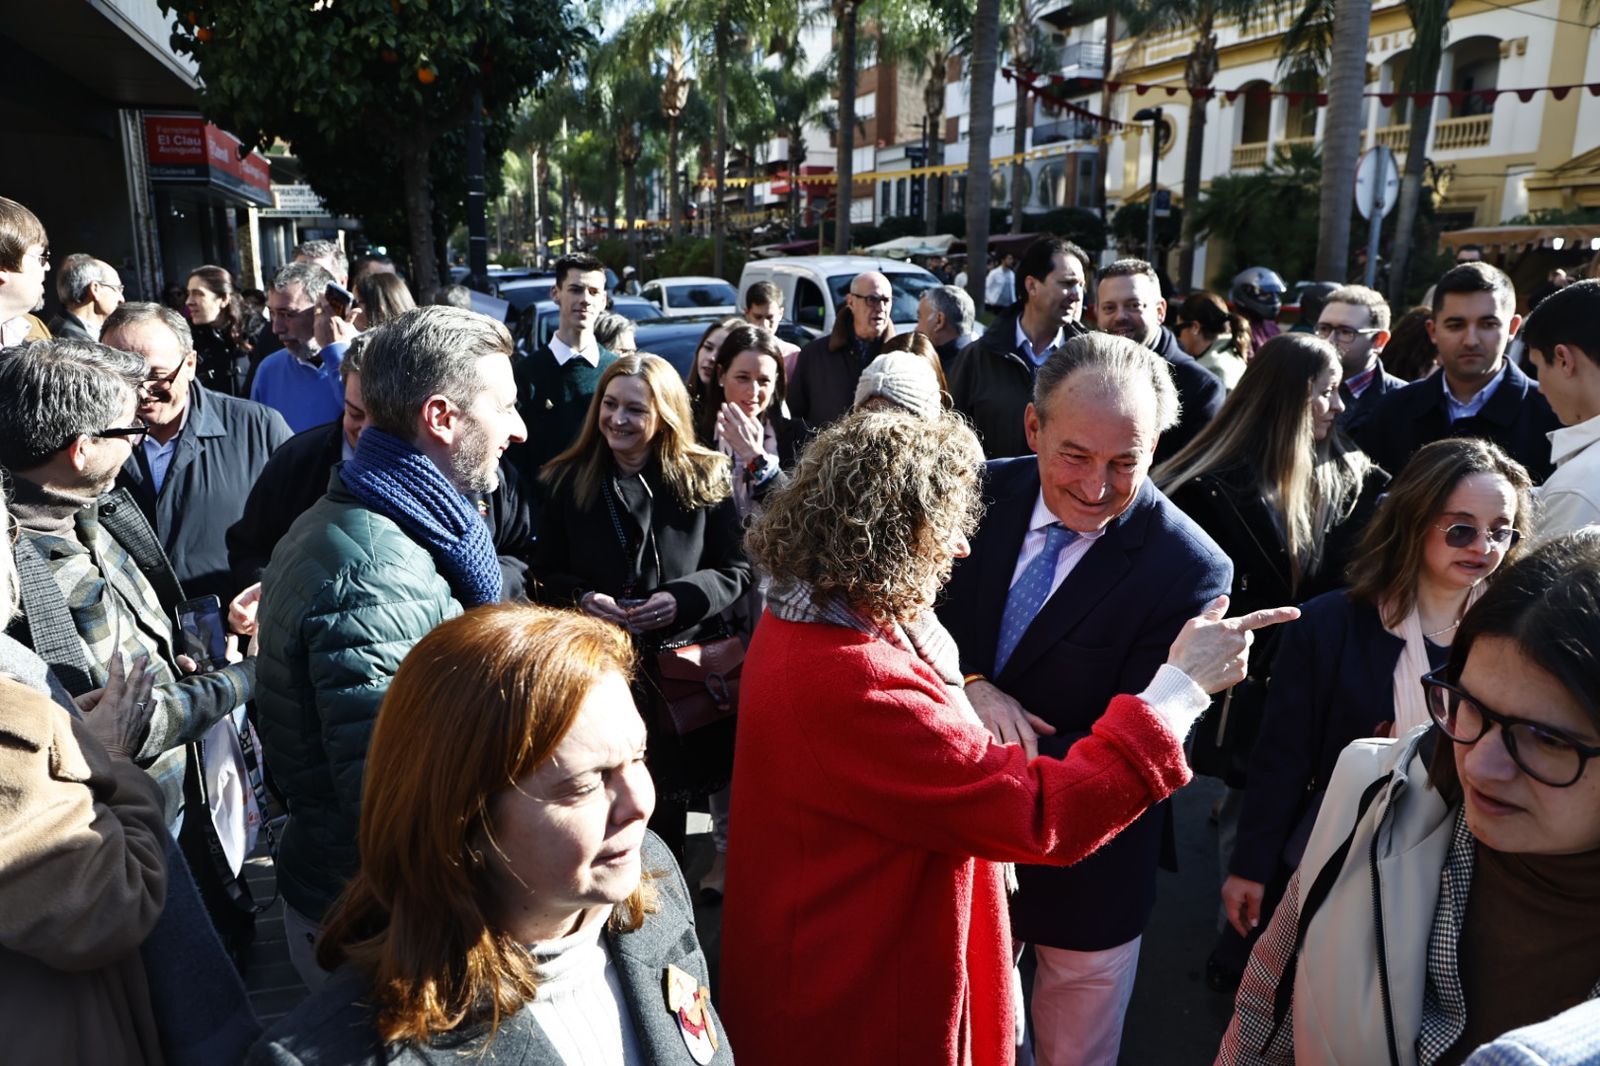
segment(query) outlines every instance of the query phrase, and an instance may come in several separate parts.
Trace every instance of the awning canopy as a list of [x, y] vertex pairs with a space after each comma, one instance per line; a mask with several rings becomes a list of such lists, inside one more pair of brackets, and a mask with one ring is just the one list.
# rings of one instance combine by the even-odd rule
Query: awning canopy
[[1466, 245], [1477, 245], [1488, 251], [1514, 253], [1539, 248], [1549, 248], [1553, 250], [1600, 249], [1600, 224], [1556, 224], [1542, 225], [1479, 227], [1454, 231], [1440, 235], [1440, 250], [1454, 251]]
[[956, 241], [955, 235], [941, 234], [930, 236], [909, 236], [898, 238], [868, 247], [864, 250], [865, 254], [884, 256], [895, 258], [906, 258], [916, 255], [945, 255]]

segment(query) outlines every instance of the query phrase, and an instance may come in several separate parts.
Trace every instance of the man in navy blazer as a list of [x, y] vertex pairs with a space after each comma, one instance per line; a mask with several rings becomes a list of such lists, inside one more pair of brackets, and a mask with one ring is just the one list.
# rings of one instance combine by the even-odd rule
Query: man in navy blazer
[[[987, 513], [949, 584], [939, 615], [959, 645], [970, 701], [998, 739], [1057, 757], [1089, 732], [1113, 696], [1146, 688], [1184, 623], [1231, 587], [1232, 565], [1213, 541], [1159, 492], [1146, 476], [1161, 432], [1177, 423], [1178, 405], [1171, 369], [1157, 353], [1129, 339], [1098, 333], [1069, 340], [1041, 366], [1025, 416], [1028, 441], [1037, 456], [990, 461], [986, 473]], [[1115, 1063], [1142, 932], [1155, 901], [1155, 871], [1171, 830], [1166, 807], [1148, 811], [1104, 848], [1071, 868], [1019, 867], [1020, 890], [1011, 901], [1015, 937], [1034, 946], [1037, 966], [1031, 1003], [1038, 1061]], [[1019, 603], [1040, 600], [1032, 617], [1019, 617]]]
[[1434, 289], [1433, 316], [1427, 323], [1428, 332], [1438, 350], [1439, 373], [1412, 383], [1385, 396], [1367, 420], [1353, 431], [1357, 443], [1384, 469], [1396, 477], [1414, 452], [1425, 444], [1448, 437], [1474, 436], [1494, 442], [1524, 466], [1536, 482], [1542, 482], [1553, 470], [1548, 434], [1560, 427], [1557, 418], [1535, 383], [1504, 355], [1522, 320], [1515, 313], [1515, 293], [1509, 277], [1488, 263], [1470, 261], [1446, 272]]

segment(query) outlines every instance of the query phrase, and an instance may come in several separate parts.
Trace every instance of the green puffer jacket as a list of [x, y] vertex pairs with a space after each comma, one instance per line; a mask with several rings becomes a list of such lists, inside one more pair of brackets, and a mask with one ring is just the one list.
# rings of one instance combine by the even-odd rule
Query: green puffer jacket
[[358, 867], [356, 840], [364, 765], [374, 722], [391, 677], [413, 645], [439, 624], [463, 612], [428, 552], [388, 519], [369, 509], [345, 488], [335, 472], [328, 493], [299, 518], [277, 546], [263, 577], [256, 696], [264, 755], [278, 787], [288, 800], [289, 819], [280, 842], [277, 870], [279, 888], [286, 903], [317, 922]]

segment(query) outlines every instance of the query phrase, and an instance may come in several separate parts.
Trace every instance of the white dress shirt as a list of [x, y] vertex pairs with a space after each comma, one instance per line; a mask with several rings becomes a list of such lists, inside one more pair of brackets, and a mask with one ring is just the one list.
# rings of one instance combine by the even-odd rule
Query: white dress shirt
[[[1008, 588], [1019, 580], [1029, 565], [1045, 546], [1048, 526], [1059, 521], [1047, 506], [1041, 489], [1035, 504], [1012, 577]], [[1047, 604], [1068, 575], [1090, 548], [1104, 533], [1104, 528], [1090, 533], [1082, 533], [1061, 552], [1046, 600]]]
[[599, 360], [599, 350], [598, 345], [591, 334], [589, 340], [589, 347], [581, 350], [570, 347], [555, 334], [550, 337], [549, 346], [559, 366], [564, 366], [574, 358], [580, 358], [593, 367], [597, 367]]

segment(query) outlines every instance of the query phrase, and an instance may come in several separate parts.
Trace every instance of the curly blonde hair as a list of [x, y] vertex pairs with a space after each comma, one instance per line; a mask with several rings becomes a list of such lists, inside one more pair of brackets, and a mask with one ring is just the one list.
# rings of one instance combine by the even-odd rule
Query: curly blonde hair
[[982, 449], [974, 433], [960, 417], [950, 413], [928, 421], [897, 410], [857, 410], [827, 428], [803, 451], [789, 484], [770, 495], [746, 537], [747, 554], [779, 584], [804, 582], [823, 600], [840, 600], [880, 624], [910, 620], [931, 606], [930, 590], [942, 583], [954, 561], [950, 545], [974, 532], [981, 514]]

